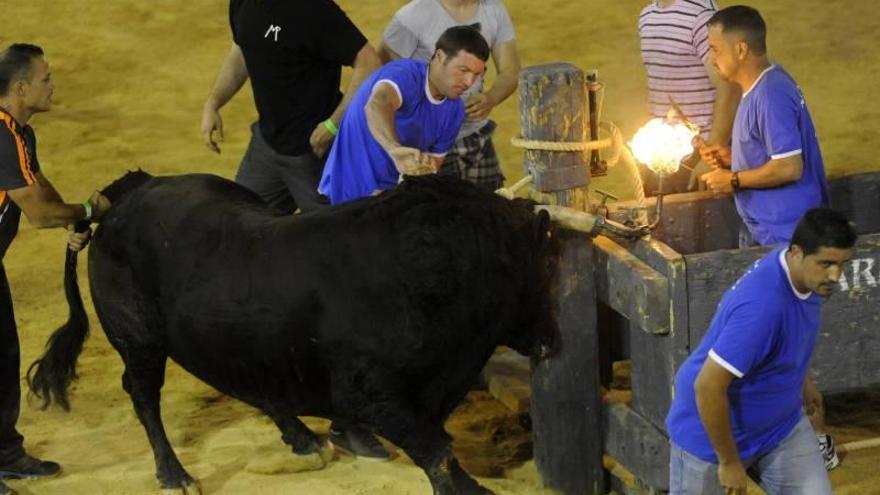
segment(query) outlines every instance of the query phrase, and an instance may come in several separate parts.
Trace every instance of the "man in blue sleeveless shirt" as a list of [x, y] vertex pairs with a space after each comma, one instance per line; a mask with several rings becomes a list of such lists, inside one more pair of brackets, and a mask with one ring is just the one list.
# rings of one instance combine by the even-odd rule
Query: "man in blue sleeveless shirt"
[[822, 495], [831, 493], [831, 487], [814, 432], [803, 410], [821, 406], [822, 398], [806, 373], [819, 330], [820, 297], [828, 297], [838, 283], [845, 263], [850, 259], [856, 239], [855, 231], [843, 215], [827, 208], [816, 208], [807, 212], [796, 228], [790, 246], [777, 248], [761, 259], [723, 296], [706, 336], [677, 372], [674, 398], [666, 422], [671, 441], [670, 494], [703, 494], [746, 493], [746, 476], [753, 478], [770, 495]]
[[430, 61], [399, 60], [383, 66], [361, 85], [345, 113], [336, 139], [328, 157], [318, 191], [329, 198], [332, 204], [341, 203], [395, 187], [402, 176], [437, 172], [446, 153], [453, 145], [465, 116], [464, 105], [459, 97], [478, 80], [484, 70], [490, 51], [487, 43], [478, 31], [468, 26], [458, 26], [446, 30], [438, 40], [435, 52]]
[[718, 193], [733, 192], [738, 210], [751, 235], [743, 244], [771, 244], [788, 242], [798, 221], [808, 209], [829, 205], [828, 188], [823, 162], [812, 121], [801, 90], [790, 75], [778, 65], [771, 64], [766, 53], [766, 26], [758, 11], [747, 6], [733, 6], [718, 11], [709, 20], [710, 59], [722, 77], [739, 85], [744, 93], [735, 117], [731, 146], [717, 145], [702, 147], [701, 155], [715, 170], [702, 176], [708, 187]]

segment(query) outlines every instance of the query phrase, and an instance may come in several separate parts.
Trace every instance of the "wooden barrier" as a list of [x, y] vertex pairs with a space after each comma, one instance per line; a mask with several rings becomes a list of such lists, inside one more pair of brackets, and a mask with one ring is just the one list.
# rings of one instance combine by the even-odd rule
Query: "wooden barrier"
[[[668, 489], [668, 442], [663, 425], [672, 397], [675, 371], [706, 332], [722, 295], [746, 270], [750, 264], [766, 254], [771, 247], [736, 248], [738, 228], [742, 225], [731, 197], [716, 197], [709, 193], [689, 193], [665, 197], [664, 219], [652, 237], [634, 241], [598, 237], [594, 259], [598, 300], [627, 318], [615, 330], [628, 333], [632, 394], [631, 407], [605, 405], [604, 449], [641, 481], [647, 491], [660, 492]], [[880, 294], [880, 173], [868, 173], [830, 181], [833, 206], [855, 221], [860, 238], [840, 282], [840, 291], [823, 304], [822, 325], [810, 373], [825, 394], [865, 389], [880, 384], [880, 313], [875, 306]], [[602, 287], [643, 284], [627, 300]], [[633, 204], [620, 203], [609, 206], [609, 218], [624, 218]], [[666, 298], [655, 296], [650, 305], [643, 294], [665, 292]]]
[[[588, 153], [568, 150], [587, 140], [585, 77], [581, 70], [569, 64], [549, 64], [525, 68], [519, 79], [522, 142], [542, 142], [542, 146], [525, 151], [525, 167], [531, 183], [530, 197], [541, 203], [564, 207], [561, 237], [559, 320], [562, 351], [533, 369], [531, 410], [535, 461], [545, 484], [567, 495], [601, 494], [612, 488], [619, 493], [660, 494], [668, 490], [669, 445], [663, 424], [672, 399], [675, 372], [705, 333], [722, 294], [746, 271], [748, 265], [768, 252], [768, 247], [737, 249], [740, 220], [731, 197], [717, 197], [707, 192], [665, 196], [663, 219], [653, 235], [631, 241], [611, 234], [592, 238], [602, 222], [578, 212], [592, 212], [586, 193], [590, 178]], [[880, 173], [849, 176], [831, 182], [833, 206], [856, 222], [860, 239], [837, 294], [823, 306], [821, 330], [812, 367], [813, 379], [826, 394], [880, 385], [880, 314], [875, 303], [880, 297]], [[631, 402], [603, 402], [600, 395], [600, 377], [608, 381], [612, 356], [631, 361]], [[623, 223], [632, 218], [647, 218], [637, 210], [647, 207], [653, 219], [653, 197], [646, 204], [622, 203], [608, 205], [608, 219]], [[561, 143], [557, 150], [548, 143]]]

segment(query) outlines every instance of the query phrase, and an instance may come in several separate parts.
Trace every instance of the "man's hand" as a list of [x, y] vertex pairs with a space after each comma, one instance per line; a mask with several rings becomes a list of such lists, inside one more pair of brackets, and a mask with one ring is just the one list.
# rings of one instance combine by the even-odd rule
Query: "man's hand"
[[309, 141], [313, 152], [319, 158], [325, 154], [335, 137], [327, 128], [322, 120], [315, 128], [311, 134]]
[[93, 209], [92, 212], [92, 221], [99, 222], [109, 211], [112, 205], [107, 197], [103, 195], [98, 191], [95, 191], [89, 199]]
[[746, 494], [747, 484], [747, 477], [745, 469], [740, 461], [728, 464], [720, 464], [717, 473], [720, 484], [725, 491], [725, 495], [735, 495]]
[[85, 248], [90, 240], [92, 232], [90, 228], [82, 232], [77, 233], [73, 229], [73, 224], [67, 227], [70, 232], [68, 240], [68, 246], [71, 251], [78, 252]]
[[[207, 147], [216, 153], [220, 154], [220, 148], [218, 143], [223, 141], [223, 124], [222, 119], [218, 110], [207, 103], [204, 107], [201, 124], [201, 134], [204, 142]], [[216, 140], [215, 138], [216, 131]]]
[[688, 187], [688, 191], [701, 190], [705, 190], [706, 188], [705, 183], [700, 180], [702, 176], [714, 170], [714, 168], [702, 160], [698, 160], [696, 164], [692, 168], [689, 180]]
[[466, 107], [467, 119], [474, 121], [481, 120], [487, 117], [496, 104], [489, 95], [485, 93], [478, 93], [471, 96], [467, 99]]
[[824, 403], [822, 395], [811, 379], [807, 379], [804, 384], [803, 391], [803, 396], [805, 411], [806, 415], [812, 419], [814, 417], [824, 422]]
[[427, 162], [422, 158], [422, 154], [420, 150], [410, 147], [400, 146], [390, 150], [389, 154], [394, 162], [396, 167], [401, 175], [424, 175], [436, 173], [434, 167], [426, 164]]
[[732, 193], [733, 191], [733, 187], [731, 183], [731, 179], [733, 174], [729, 169], [717, 168], [710, 172], [703, 174], [700, 178], [713, 193], [717, 194]]
[[717, 145], [704, 145], [699, 146], [699, 150], [702, 160], [714, 167], [729, 169], [731, 165], [731, 148], [727, 146]]

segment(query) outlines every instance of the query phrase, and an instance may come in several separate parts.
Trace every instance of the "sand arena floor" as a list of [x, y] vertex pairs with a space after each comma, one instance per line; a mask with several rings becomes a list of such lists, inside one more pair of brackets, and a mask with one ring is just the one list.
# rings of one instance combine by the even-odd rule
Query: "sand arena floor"
[[[198, 131], [202, 105], [230, 41], [224, 0], [169, 1], [0, 0], [4, 20], [0, 35], [0, 46], [19, 40], [44, 46], [57, 84], [54, 111], [34, 118], [43, 170], [67, 199], [80, 201], [130, 168], [141, 167], [155, 174], [208, 172], [232, 178], [248, 139], [247, 125], [256, 117], [248, 87], [223, 110], [227, 135], [221, 156], [212, 155], [201, 143]], [[162, 400], [166, 427], [184, 465], [211, 494], [429, 494], [430, 488], [422, 473], [403, 456], [390, 463], [370, 463], [343, 457], [321, 472], [292, 473], [290, 457], [273, 425], [253, 410], [206, 387], [171, 364]], [[878, 86], [877, 21], [873, 2], [762, 0], [751, 3], [763, 11], [770, 27], [769, 54], [791, 71], [802, 86], [816, 124], [830, 176], [880, 169], [876, 153], [878, 109], [872, 102]], [[64, 463], [65, 475], [53, 480], [11, 483], [20, 493], [46, 495], [145, 494], [158, 492], [152, 456], [145, 436], [120, 385], [121, 361], [96, 326], [79, 362], [81, 378], [73, 395], [72, 413], [24, 408], [20, 424], [32, 452]], [[607, 87], [604, 115], [630, 136], [646, 117], [644, 72], [640, 64], [635, 24], [643, 0], [548, 0], [541, 2], [506, 0], [517, 29], [517, 41], [524, 65], [566, 60], [584, 68], [597, 68]], [[4, 261], [13, 291], [25, 365], [37, 357], [50, 331], [67, 318], [61, 283], [65, 234], [58, 230], [36, 231], [24, 222], [19, 236]], [[869, 397], [834, 404], [833, 430], [841, 441], [880, 436], [880, 399]], [[880, 449], [853, 454], [831, 475], [837, 494], [880, 494]], [[523, 176], [521, 154], [507, 143], [518, 130], [517, 100], [514, 96], [492, 113], [499, 125], [496, 143], [509, 181]], [[340, 0], [340, 4], [373, 42], [377, 42], [386, 22], [403, 0]], [[479, 443], [484, 417], [505, 415], [496, 403], [477, 395], [454, 417], [457, 446]], [[542, 494], [532, 463], [481, 481], [501, 494]], [[498, 447], [468, 450], [462, 455], [476, 466], [491, 454], [499, 466], [519, 446], [510, 441]], [[613, 173], [597, 183], [611, 185], [619, 178]], [[309, 424], [322, 431], [327, 423], [317, 419]]]

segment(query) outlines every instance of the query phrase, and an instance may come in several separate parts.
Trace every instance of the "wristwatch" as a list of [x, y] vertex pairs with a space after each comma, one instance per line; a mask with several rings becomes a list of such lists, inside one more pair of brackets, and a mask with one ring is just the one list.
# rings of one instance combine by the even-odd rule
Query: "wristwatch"
[[732, 188], [735, 192], [740, 190], [740, 184], [738, 174], [738, 172], [733, 172], [731, 178], [731, 184]]

